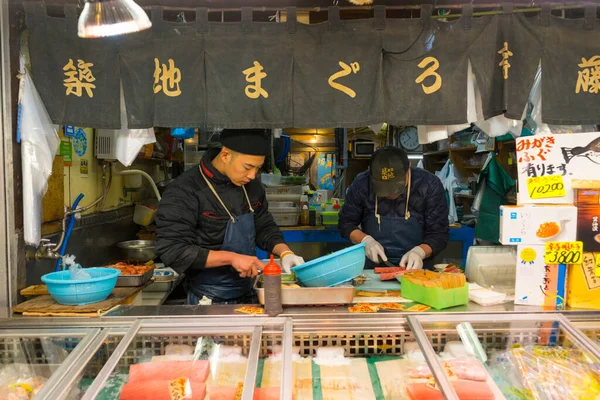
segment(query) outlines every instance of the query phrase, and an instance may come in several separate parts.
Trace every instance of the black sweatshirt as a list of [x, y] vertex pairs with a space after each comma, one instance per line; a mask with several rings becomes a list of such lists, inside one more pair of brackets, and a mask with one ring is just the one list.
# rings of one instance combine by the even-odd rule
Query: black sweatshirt
[[[165, 264], [180, 273], [184, 272], [191, 278], [199, 274], [204, 268], [210, 250], [219, 250], [222, 245], [227, 224], [230, 220], [229, 216], [207, 185], [198, 168], [194, 167], [187, 171], [175, 180], [167, 189], [160, 203], [156, 222], [157, 226], [157, 253]], [[284, 242], [283, 236], [268, 210], [268, 205], [262, 184], [256, 179], [245, 185], [249, 198], [255, 213], [256, 246], [270, 253], [276, 245]], [[205, 153], [200, 165], [205, 175], [210, 181], [232, 215], [237, 216], [251, 212], [242, 188], [234, 185], [228, 178], [216, 170], [211, 162], [221, 149], [211, 149]]]

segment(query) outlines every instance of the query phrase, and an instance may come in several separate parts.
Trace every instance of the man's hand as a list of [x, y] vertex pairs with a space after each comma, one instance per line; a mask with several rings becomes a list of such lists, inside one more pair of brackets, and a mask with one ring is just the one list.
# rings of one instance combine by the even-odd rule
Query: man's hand
[[258, 275], [258, 271], [264, 267], [264, 265], [257, 257], [235, 254], [232, 259], [231, 264], [235, 270], [239, 273], [241, 278], [253, 278]]
[[400, 264], [401, 267], [405, 267], [408, 269], [406, 270], [423, 269], [423, 260], [427, 256], [425, 251], [420, 246], [416, 246], [405, 254], [402, 258]]
[[371, 236], [369, 234], [363, 238], [361, 242], [366, 243], [365, 251], [366, 255], [370, 260], [376, 264], [380, 264], [380, 259], [384, 262], [388, 260], [387, 256], [385, 255], [385, 251], [382, 245]]
[[281, 265], [286, 273], [290, 273], [292, 268], [304, 264], [305, 262], [303, 258], [296, 255], [291, 251], [284, 251], [280, 257], [281, 261]]

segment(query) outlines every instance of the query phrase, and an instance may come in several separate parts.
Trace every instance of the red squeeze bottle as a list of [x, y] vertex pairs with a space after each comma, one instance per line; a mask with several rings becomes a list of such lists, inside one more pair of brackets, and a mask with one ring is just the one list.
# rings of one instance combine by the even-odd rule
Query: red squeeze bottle
[[275, 263], [273, 253], [270, 256], [270, 261], [263, 269], [264, 280], [265, 310], [269, 316], [277, 316], [283, 311], [282, 307], [281, 278], [281, 267]]

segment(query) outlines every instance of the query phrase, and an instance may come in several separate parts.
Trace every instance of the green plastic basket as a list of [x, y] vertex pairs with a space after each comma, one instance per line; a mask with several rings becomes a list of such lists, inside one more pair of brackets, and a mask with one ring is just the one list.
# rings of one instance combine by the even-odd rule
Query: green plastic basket
[[401, 285], [402, 297], [423, 304], [427, 305], [436, 309], [442, 309], [467, 304], [468, 302], [468, 285], [464, 285], [463, 287], [451, 289], [443, 289], [436, 287], [432, 288], [428, 288], [418, 285], [403, 277], [401, 281]]

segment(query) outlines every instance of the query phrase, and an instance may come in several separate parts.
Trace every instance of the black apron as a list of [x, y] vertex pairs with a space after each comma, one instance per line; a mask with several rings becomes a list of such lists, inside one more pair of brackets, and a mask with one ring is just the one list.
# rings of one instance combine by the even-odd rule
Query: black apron
[[[188, 281], [187, 288], [187, 304], [196, 306], [203, 295], [212, 300], [212, 304], [252, 304], [258, 302], [253, 286], [253, 278], [241, 278], [236, 270], [231, 265], [213, 268], [206, 268], [200, 273]], [[233, 216], [229, 211], [200, 167], [200, 171], [207, 184], [224, 209], [229, 214], [230, 220], [227, 225], [223, 243], [220, 250], [251, 256], [256, 255], [254, 212], [244, 187], [242, 187], [251, 212], [238, 216]]]
[[[389, 262], [398, 266], [402, 258], [408, 251], [422, 243], [424, 236], [424, 232], [422, 224], [415, 218], [411, 217], [408, 207], [410, 196], [410, 186], [411, 180], [409, 176], [405, 211], [404, 216], [400, 217], [382, 216], [378, 214], [378, 199], [375, 195], [375, 213], [366, 217], [362, 223], [362, 228], [363, 232], [371, 236], [382, 245]], [[365, 268], [372, 269], [377, 265], [367, 258]]]

